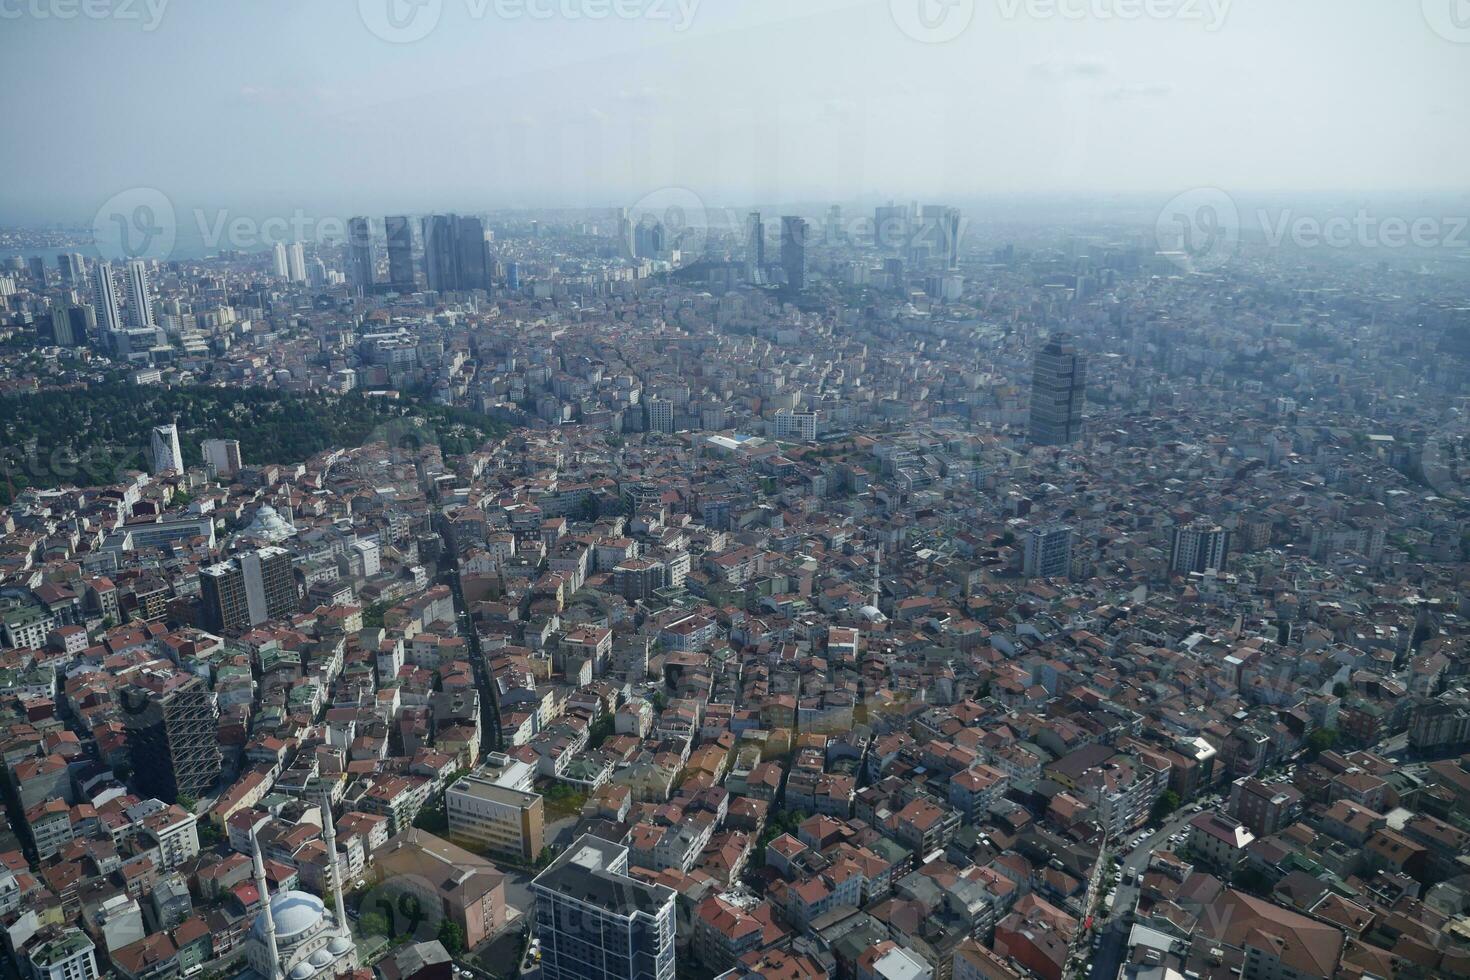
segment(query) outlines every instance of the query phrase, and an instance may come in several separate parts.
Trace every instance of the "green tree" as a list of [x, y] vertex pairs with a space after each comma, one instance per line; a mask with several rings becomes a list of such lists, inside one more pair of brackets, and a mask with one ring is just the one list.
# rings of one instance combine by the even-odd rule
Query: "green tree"
[[1178, 809], [1182, 801], [1178, 793], [1172, 790], [1167, 790], [1155, 801], [1150, 817], [1150, 822], [1156, 824]]
[[198, 805], [197, 799], [189, 794], [179, 793], [176, 797], [176, 803], [188, 813], [194, 813]]
[[449, 918], [444, 918], [440, 924], [437, 937], [440, 942], [451, 955], [460, 955], [466, 950], [466, 938], [464, 930], [460, 925]]
[[1350, 689], [1346, 683], [1338, 682], [1333, 685], [1333, 695], [1339, 698], [1344, 698], [1349, 694]]
[[1340, 735], [1336, 729], [1321, 728], [1313, 731], [1308, 737], [1307, 746], [1311, 756], [1315, 758], [1323, 752], [1333, 749], [1337, 743]]

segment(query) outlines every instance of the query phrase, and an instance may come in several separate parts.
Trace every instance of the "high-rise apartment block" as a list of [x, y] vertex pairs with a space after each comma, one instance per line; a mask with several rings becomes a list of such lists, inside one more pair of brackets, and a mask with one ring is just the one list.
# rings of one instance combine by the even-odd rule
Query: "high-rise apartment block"
[[229, 560], [203, 569], [200, 573], [200, 594], [206, 621], [210, 628], [223, 631], [245, 631], [268, 620], [285, 616], [295, 610], [298, 600], [297, 587], [290, 553], [278, 547], [266, 547], [258, 550], [242, 552]]
[[585, 834], [530, 883], [535, 902], [533, 935], [539, 939], [542, 951], [541, 972], [544, 980], [672, 980], [675, 974], [675, 892], [666, 886], [647, 884], [628, 875], [628, 848]]
[[1028, 577], [1057, 578], [1066, 577], [1070, 572], [1073, 528], [1063, 525], [1051, 525], [1028, 530], [1025, 535], [1023, 549], [1023, 573]]
[[1230, 544], [1230, 531], [1218, 525], [1205, 521], [1197, 521], [1174, 529], [1171, 549], [1170, 566], [1171, 571], [1178, 574], [1187, 574], [1193, 572], [1203, 572], [1209, 569], [1224, 570]]

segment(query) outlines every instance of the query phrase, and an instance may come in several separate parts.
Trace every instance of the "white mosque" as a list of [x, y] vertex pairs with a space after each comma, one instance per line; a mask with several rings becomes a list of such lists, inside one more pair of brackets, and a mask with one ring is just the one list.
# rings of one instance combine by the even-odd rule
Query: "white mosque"
[[[265, 901], [247, 940], [247, 960], [252, 971], [263, 980], [328, 980], [357, 969], [358, 959], [345, 914], [336, 856], [336, 840], [330, 802], [327, 798], [322, 804], [324, 820], [323, 837], [330, 867], [327, 881], [334, 900], [334, 912], [329, 914], [322, 900], [304, 891], [282, 891]], [[268, 895], [264, 866], [258, 844], [252, 835], [255, 883], [263, 899]]]
[[257, 510], [251, 522], [231, 536], [231, 542], [254, 541], [270, 545], [276, 545], [297, 534], [297, 529], [273, 507], [268, 504], [262, 504]]

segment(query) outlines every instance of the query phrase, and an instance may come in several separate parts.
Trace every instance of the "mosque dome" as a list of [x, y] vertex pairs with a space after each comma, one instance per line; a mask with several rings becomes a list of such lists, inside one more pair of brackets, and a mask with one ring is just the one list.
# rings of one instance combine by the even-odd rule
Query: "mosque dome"
[[352, 948], [353, 942], [345, 935], [340, 935], [330, 942], [328, 948], [334, 956], [340, 956]]
[[[278, 944], [286, 946], [305, 938], [319, 927], [324, 921], [324, 904], [316, 896], [300, 891], [284, 891], [271, 897], [270, 907]], [[264, 915], [257, 917], [252, 930], [257, 937], [264, 938]]]
[[314, 952], [309, 956], [308, 961], [311, 966], [319, 969], [326, 966], [332, 962], [334, 958], [327, 948], [322, 948]]
[[276, 544], [297, 534], [296, 528], [283, 517], [271, 505], [262, 505], [256, 512], [250, 524], [238, 532], [236, 537], [250, 538]]
[[309, 962], [303, 960], [299, 963], [290, 971], [289, 976], [292, 980], [306, 980], [315, 975], [316, 971]]

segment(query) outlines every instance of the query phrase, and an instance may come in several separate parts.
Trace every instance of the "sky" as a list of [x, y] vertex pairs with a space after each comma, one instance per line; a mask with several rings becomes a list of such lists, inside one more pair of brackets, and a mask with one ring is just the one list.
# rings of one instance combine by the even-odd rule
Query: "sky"
[[994, 195], [1172, 195], [1191, 188], [1220, 187], [1232, 193], [1348, 191], [1464, 192], [1470, 171], [1470, 0], [247, 0], [0, 0], [0, 65], [8, 122], [0, 150], [0, 224], [91, 222], [106, 200], [142, 188], [193, 214], [367, 214], [532, 207], [627, 207], [673, 192], [727, 207], [756, 202], [893, 199], [968, 200]]

